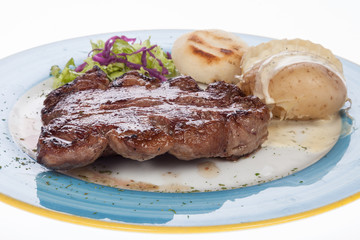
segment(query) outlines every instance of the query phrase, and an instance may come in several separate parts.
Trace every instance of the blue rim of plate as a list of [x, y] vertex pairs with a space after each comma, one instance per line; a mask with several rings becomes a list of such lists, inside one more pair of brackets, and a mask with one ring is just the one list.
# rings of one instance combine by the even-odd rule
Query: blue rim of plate
[[[65, 221], [90, 226], [121, 230], [170, 233], [225, 231], [266, 226], [311, 216], [343, 205], [360, 197], [360, 174], [360, 158], [357, 153], [360, 139], [355, 120], [359, 118], [360, 110], [359, 97], [356, 93], [360, 88], [359, 84], [356, 80], [360, 77], [360, 66], [341, 58], [348, 87], [348, 95], [353, 103], [349, 113], [352, 119], [343, 114], [343, 125], [353, 125], [355, 130], [351, 134], [343, 135], [329, 153], [316, 163], [305, 169], [283, 178], [258, 185], [236, 189], [212, 192], [170, 193], [147, 192], [119, 189], [90, 183], [48, 170], [37, 164], [18, 147], [12, 138], [8, 128], [9, 114], [17, 99], [32, 87], [49, 77], [49, 67], [55, 64], [65, 64], [72, 56], [78, 62], [86, 56], [90, 48], [90, 40], [106, 39], [114, 35], [124, 35], [144, 40], [151, 36], [151, 42], [160, 45], [165, 51], [170, 51], [173, 41], [182, 34], [191, 30], [145, 30], [102, 34], [60, 41], [28, 50], [0, 60], [0, 75], [3, 86], [0, 92], [2, 99], [0, 110], [0, 160], [0, 201], [38, 214]], [[271, 39], [253, 35], [239, 34], [249, 45], [256, 45]]]

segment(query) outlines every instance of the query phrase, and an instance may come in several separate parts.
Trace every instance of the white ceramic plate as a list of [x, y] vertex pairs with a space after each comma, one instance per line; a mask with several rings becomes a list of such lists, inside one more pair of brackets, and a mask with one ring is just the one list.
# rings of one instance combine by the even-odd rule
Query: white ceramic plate
[[[329, 135], [331, 139], [321, 139], [322, 134], [304, 134], [318, 140], [312, 143], [296, 134], [296, 145], [284, 147], [276, 144], [274, 129], [270, 129], [270, 139], [261, 150], [246, 158], [236, 162], [226, 162], [213, 159], [205, 159], [186, 163], [166, 158], [142, 163], [126, 160], [121, 161], [104, 160], [96, 165], [105, 182], [98, 178], [81, 178], [85, 174], [95, 174], [89, 169], [74, 173], [75, 178], [45, 169], [34, 161], [31, 152], [33, 141], [29, 141], [28, 146], [24, 139], [29, 139], [28, 128], [38, 132], [39, 126], [35, 109], [39, 109], [43, 91], [49, 91], [48, 85], [43, 85], [49, 77], [49, 69], [52, 64], [64, 64], [72, 56], [78, 63], [89, 53], [89, 40], [106, 39], [114, 35], [125, 35], [143, 40], [151, 36], [151, 41], [170, 52], [173, 41], [186, 30], [154, 30], [106, 34], [74, 39], [59, 42], [32, 49], [1, 60], [0, 73], [2, 83], [1, 126], [0, 199], [31, 211], [68, 221], [106, 228], [154, 231], [206, 231], [225, 230], [267, 225], [308, 216], [337, 206], [358, 197], [360, 178], [357, 173], [360, 167], [359, 158], [356, 153], [359, 140], [358, 131], [338, 137], [339, 131], [354, 123], [344, 115], [334, 121], [337, 130]], [[359, 117], [359, 100], [355, 91], [359, 91], [360, 86], [356, 81], [360, 74], [360, 67], [341, 58], [348, 85], [349, 95], [353, 103], [350, 114], [355, 120]], [[239, 34], [250, 46], [269, 40], [261, 37]], [[289, 124], [281, 131], [288, 131], [295, 128], [296, 132], [300, 132], [309, 127], [320, 130], [316, 122], [309, 125], [300, 127]], [[155, 193], [149, 188], [139, 188], [139, 182], [157, 186]], [[326, 144], [319, 149], [317, 144], [325, 142]], [[174, 193], [156, 192], [158, 191], [175, 191]]]

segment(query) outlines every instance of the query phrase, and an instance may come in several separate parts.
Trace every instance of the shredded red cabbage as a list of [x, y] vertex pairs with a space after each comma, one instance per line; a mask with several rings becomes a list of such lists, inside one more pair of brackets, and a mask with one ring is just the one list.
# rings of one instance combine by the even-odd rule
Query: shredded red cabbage
[[76, 67], [75, 70], [76, 72], [80, 72], [84, 69], [87, 64], [85, 61], [84, 63]]
[[[123, 63], [128, 67], [135, 70], [139, 70], [142, 68], [148, 72], [150, 76], [155, 77], [163, 81], [167, 80], [164, 75], [170, 74], [160, 59], [156, 58], [154, 54], [151, 51], [158, 45], [154, 45], [148, 48], [144, 47], [132, 53], [124, 53], [116, 54], [111, 50], [116, 40], [119, 39], [126, 41], [132, 44], [136, 41], [136, 38], [129, 38], [125, 36], [113, 36], [106, 41], [103, 49], [93, 49], [89, 54], [95, 50], [100, 52], [94, 55], [92, 59], [97, 62], [101, 65], [105, 65], [106, 66], [112, 63], [118, 62]], [[148, 54], [156, 60], [162, 68], [162, 70], [160, 73], [158, 70], [149, 68], [147, 66], [146, 54]], [[142, 53], [141, 60], [141, 64], [133, 63], [127, 60], [127, 56], [134, 55], [132, 54]], [[74, 69], [76, 72], [80, 72], [86, 67], [87, 63], [85, 62]], [[170, 53], [167, 53], [167, 58], [171, 59]]]

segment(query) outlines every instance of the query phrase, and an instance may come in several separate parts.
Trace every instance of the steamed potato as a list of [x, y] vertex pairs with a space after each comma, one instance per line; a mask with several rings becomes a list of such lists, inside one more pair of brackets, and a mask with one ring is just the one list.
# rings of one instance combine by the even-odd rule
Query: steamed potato
[[196, 31], [190, 32], [181, 36], [174, 42], [172, 50], [172, 58], [176, 67], [181, 74], [185, 75], [189, 75], [199, 82], [207, 84], [218, 81], [224, 81], [230, 83], [236, 83], [238, 80], [234, 77], [242, 72], [239, 67], [244, 52], [248, 49], [248, 45], [239, 37], [234, 34], [220, 30], [200, 30]]
[[249, 56], [244, 56], [242, 64], [243, 74], [238, 85], [246, 94], [256, 95], [266, 103], [271, 109], [274, 116], [281, 119], [324, 119], [329, 117], [340, 110], [347, 98], [347, 91], [340, 61], [328, 50], [317, 44], [302, 40], [297, 39], [295, 40], [274, 40], [269, 43], [263, 44], [257, 49], [249, 50]]

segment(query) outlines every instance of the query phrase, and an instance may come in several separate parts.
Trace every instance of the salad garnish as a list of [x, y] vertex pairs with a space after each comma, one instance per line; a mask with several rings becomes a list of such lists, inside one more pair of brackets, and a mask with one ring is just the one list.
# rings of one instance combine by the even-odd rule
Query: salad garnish
[[146, 75], [158, 78], [163, 81], [167, 81], [167, 78], [175, 76], [176, 72], [175, 66], [171, 58], [171, 54], [162, 50], [158, 45], [151, 45], [150, 38], [140, 43], [135, 43], [137, 38], [129, 38], [125, 36], [114, 36], [105, 41], [99, 40], [96, 42], [91, 42], [92, 49], [82, 64], [78, 65], [75, 64], [75, 60], [72, 58], [68, 61], [63, 69], [56, 65], [52, 66], [49, 74], [54, 77], [53, 88], [57, 88], [72, 81], [78, 76], [93, 68], [95, 65], [100, 67], [108, 76], [111, 81], [131, 70], [137, 70]]

